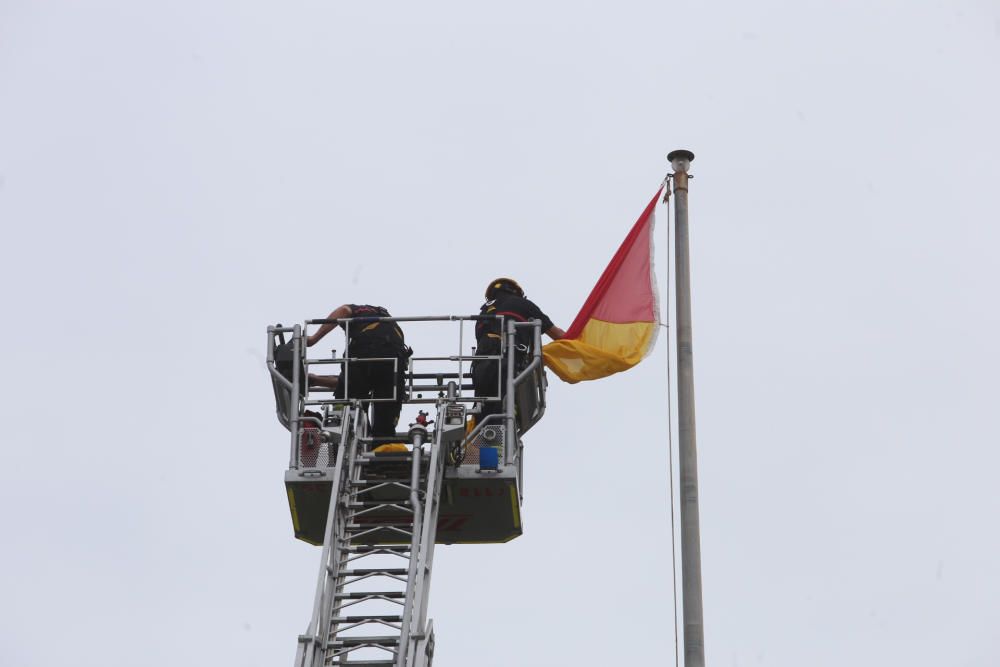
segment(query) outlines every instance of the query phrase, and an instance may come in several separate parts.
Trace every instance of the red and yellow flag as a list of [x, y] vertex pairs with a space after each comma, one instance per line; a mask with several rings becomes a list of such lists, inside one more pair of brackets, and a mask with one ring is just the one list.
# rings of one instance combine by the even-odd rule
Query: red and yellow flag
[[654, 210], [661, 193], [662, 188], [651, 200], [608, 265], [563, 339], [553, 341], [543, 347], [544, 363], [563, 380], [570, 383], [598, 379], [626, 370], [640, 362], [653, 348], [659, 325], [658, 298], [653, 263], [653, 230], [655, 221]]

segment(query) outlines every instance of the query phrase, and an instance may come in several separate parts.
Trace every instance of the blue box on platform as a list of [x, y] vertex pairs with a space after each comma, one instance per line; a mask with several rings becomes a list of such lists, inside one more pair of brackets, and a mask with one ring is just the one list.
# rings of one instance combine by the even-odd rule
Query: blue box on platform
[[480, 469], [491, 470], [497, 470], [499, 461], [498, 456], [498, 448], [494, 447], [482, 447], [479, 451], [479, 465]]

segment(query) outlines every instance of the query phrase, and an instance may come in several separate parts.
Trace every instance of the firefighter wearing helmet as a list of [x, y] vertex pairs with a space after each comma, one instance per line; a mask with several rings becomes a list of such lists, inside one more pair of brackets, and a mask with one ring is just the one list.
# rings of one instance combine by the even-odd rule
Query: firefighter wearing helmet
[[[513, 279], [502, 277], [490, 281], [485, 292], [486, 301], [480, 309], [480, 316], [500, 316], [520, 322], [540, 320], [542, 331], [553, 339], [563, 338], [566, 332], [554, 325], [549, 317], [534, 303], [525, 297], [523, 288]], [[501, 398], [506, 391], [506, 383], [500, 383], [500, 370], [495, 360], [477, 360], [472, 363], [471, 373], [476, 396], [497, 396], [498, 382]], [[501, 350], [501, 319], [496, 317], [479, 320], [476, 325], [477, 355], [499, 355]], [[533, 341], [532, 331], [526, 327], [517, 331], [516, 340], [518, 348], [530, 352]], [[478, 421], [482, 421], [489, 415], [502, 413], [502, 401], [485, 401]], [[500, 362], [506, 367], [506, 358]]]

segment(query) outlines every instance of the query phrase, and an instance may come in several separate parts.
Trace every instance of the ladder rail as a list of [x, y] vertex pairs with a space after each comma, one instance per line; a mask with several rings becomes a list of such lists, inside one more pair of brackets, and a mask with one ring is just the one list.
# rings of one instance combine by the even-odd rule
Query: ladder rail
[[[335, 536], [339, 531], [338, 523], [342, 521], [339, 512], [334, 511], [339, 504], [345, 475], [345, 457], [352, 461], [355, 448], [355, 439], [353, 436], [348, 444], [342, 442], [338, 452], [331, 483], [330, 509], [328, 513], [326, 531], [317, 583], [312, 617], [305, 636], [300, 637], [300, 644], [305, 640], [307, 644], [301, 658], [300, 667], [316, 667], [316, 644], [324, 645], [326, 639], [324, 627], [328, 626], [330, 589], [337, 583], [340, 564], [339, 551], [339, 543]], [[357, 414], [357, 408], [349, 414], [350, 424], [344, 426], [354, 433], [353, 427]]]
[[336, 580], [330, 563], [337, 546], [334, 540], [328, 539], [335, 532], [338, 515], [335, 508], [339, 504], [344, 468], [344, 459], [347, 454], [348, 446], [341, 446], [337, 454], [337, 460], [334, 469], [330, 492], [330, 505], [326, 520], [326, 537], [323, 541], [323, 551], [320, 560], [320, 568], [316, 583], [316, 592], [313, 604], [313, 611], [306, 634], [299, 636], [300, 649], [305, 644], [304, 650], [296, 660], [297, 667], [313, 667], [316, 663], [316, 644], [321, 641], [320, 633], [327, 595], [331, 582]]
[[420, 546], [419, 542], [422, 532], [418, 527], [422, 525], [424, 514], [424, 509], [419, 497], [420, 467], [420, 462], [422, 451], [419, 445], [419, 435], [417, 435], [414, 444], [411, 477], [410, 499], [413, 510], [413, 527], [411, 538], [410, 559], [407, 578], [407, 592], [402, 621], [399, 650], [397, 654], [396, 663], [398, 667], [406, 667], [406, 653], [413, 609], [413, 594], [419, 560], [413, 556], [419, 553]]
[[[339, 605], [337, 601], [343, 598], [345, 588], [350, 582], [347, 576], [340, 575], [352, 560], [349, 553], [351, 537], [347, 536], [348, 532], [347, 526], [353, 520], [353, 512], [349, 507], [352, 497], [352, 485], [360, 475], [359, 450], [363, 438], [367, 437], [367, 411], [356, 404], [355, 420], [351, 424], [348, 454], [349, 465], [344, 474], [345, 485], [342, 494], [345, 503], [330, 504], [329, 514], [337, 514], [336, 532], [327, 532], [323, 544], [332, 543], [336, 544], [336, 564], [338, 575], [334, 578], [335, 584], [332, 594], [324, 601], [321, 644], [323, 648], [323, 658], [317, 667], [323, 667], [326, 663], [326, 652], [331, 642], [331, 635], [334, 614], [340, 614], [344, 608], [360, 603], [364, 600]], [[344, 628], [338, 627], [337, 632], [342, 632]], [[341, 497], [330, 499], [340, 501]]]
[[[419, 663], [420, 657], [419, 645], [426, 640], [428, 629], [426, 623], [432, 569], [445, 458], [444, 454], [443, 429], [437, 427], [431, 451], [431, 461], [428, 469], [424, 501], [424, 512], [419, 549], [416, 560], [417, 570], [413, 588], [413, 604], [414, 612], [410, 618], [405, 651], [407, 661], [404, 667], [411, 667]], [[439, 416], [444, 413], [446, 402], [439, 402]]]
[[427, 628], [424, 636], [417, 641], [414, 653], [413, 667], [431, 667], [434, 648], [434, 640], [433, 621], [428, 620]]

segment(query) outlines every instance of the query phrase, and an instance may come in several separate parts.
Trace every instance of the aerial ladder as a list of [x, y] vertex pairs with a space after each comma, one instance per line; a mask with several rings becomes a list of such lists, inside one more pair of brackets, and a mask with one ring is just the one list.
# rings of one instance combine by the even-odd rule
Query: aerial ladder
[[[417, 325], [457, 330], [458, 348], [393, 362], [404, 378], [403, 404], [420, 410], [407, 430], [387, 439], [372, 436], [368, 411], [372, 402], [393, 398], [346, 399], [329, 396], [331, 390], [309, 386], [308, 375], [322, 367], [338, 369], [347, 397], [351, 367], [364, 360], [347, 357], [309, 358], [305, 343], [309, 328], [329, 320], [308, 320], [302, 325], [268, 327], [267, 364], [275, 396], [277, 419], [290, 433], [290, 457], [285, 483], [295, 538], [323, 547], [312, 613], [306, 632], [299, 637], [294, 667], [344, 665], [431, 667], [434, 649], [434, 630], [427, 613], [435, 544], [502, 543], [522, 534], [520, 508], [523, 495], [523, 435], [544, 415], [546, 381], [541, 356], [540, 322], [501, 321], [502, 345], [499, 355], [480, 355], [462, 350], [468, 327], [484, 317], [504, 319], [500, 316], [444, 316], [364, 319], [397, 322], [408, 331]], [[470, 382], [472, 362], [499, 364], [498, 385], [478, 396]], [[484, 402], [502, 400], [502, 412], [476, 422]], [[375, 447], [388, 441], [407, 444], [391, 453], [375, 453]], [[527, 327], [533, 346], [519, 346], [517, 342]], [[342, 320], [345, 328], [362, 323]]]

